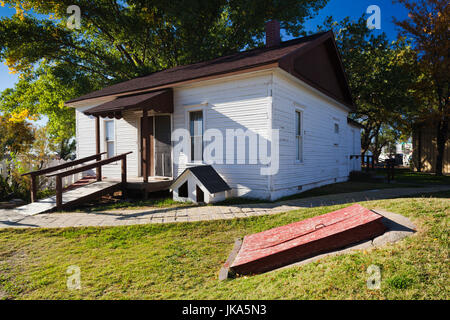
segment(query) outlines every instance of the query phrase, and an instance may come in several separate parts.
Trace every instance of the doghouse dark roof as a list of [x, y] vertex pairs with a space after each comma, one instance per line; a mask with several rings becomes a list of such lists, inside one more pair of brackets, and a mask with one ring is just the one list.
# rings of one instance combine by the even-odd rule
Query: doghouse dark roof
[[199, 166], [187, 168], [175, 181], [174, 184], [181, 178], [186, 171], [190, 171], [204, 186], [208, 191], [209, 193], [214, 194], [214, 193], [226, 191], [232, 189], [228, 185], [215, 170], [211, 165], [206, 165], [202, 166]]
[[[352, 108], [354, 108], [348, 84], [337, 49], [335, 45], [333, 32], [329, 31], [283, 42], [279, 46], [271, 47], [263, 47], [233, 54], [208, 61], [171, 68], [116, 84], [71, 100], [67, 101], [66, 105], [81, 101], [110, 96], [119, 96], [129, 93], [156, 90], [182, 82], [220, 75], [263, 66], [275, 63], [281, 68], [297, 77], [326, 94]], [[308, 52], [303, 59], [296, 59], [302, 54]], [[316, 65], [323, 65], [322, 70], [316, 70]], [[324, 60], [328, 60], [324, 65]]]

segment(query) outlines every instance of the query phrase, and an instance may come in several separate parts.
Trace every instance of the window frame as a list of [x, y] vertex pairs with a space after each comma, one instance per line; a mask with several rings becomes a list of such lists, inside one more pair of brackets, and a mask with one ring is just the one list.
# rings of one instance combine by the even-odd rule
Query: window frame
[[[204, 162], [203, 156], [204, 148], [204, 141], [203, 139], [205, 131], [205, 115], [204, 108], [194, 108], [192, 109], [187, 111], [187, 125], [189, 132], [190, 139], [189, 144], [189, 151], [188, 164], [203, 164]], [[202, 135], [200, 136], [192, 136], [191, 133], [191, 114], [193, 114], [194, 113], [201, 113], [202, 117]], [[192, 142], [194, 137], [201, 137], [202, 139], [201, 141], [202, 145], [201, 160], [197, 160], [193, 159], [194, 156], [192, 148]]]
[[[112, 143], [113, 147], [113, 154], [111, 157], [115, 156], [117, 154], [116, 149], [116, 129], [115, 120], [113, 119], [105, 119], [104, 122], [104, 145], [105, 149], [104, 149], [108, 158], [110, 158], [108, 151], [108, 144]], [[107, 122], [112, 123], [113, 134], [112, 135], [112, 140], [108, 140], [107, 131]]]
[[[295, 162], [298, 164], [304, 164], [304, 113], [304, 109], [296, 107], [294, 111], [295, 111], [294, 123], [295, 151], [296, 149]], [[299, 123], [300, 125], [300, 132], [298, 131], [299, 127]], [[300, 140], [301, 142], [301, 150], [300, 147]]]

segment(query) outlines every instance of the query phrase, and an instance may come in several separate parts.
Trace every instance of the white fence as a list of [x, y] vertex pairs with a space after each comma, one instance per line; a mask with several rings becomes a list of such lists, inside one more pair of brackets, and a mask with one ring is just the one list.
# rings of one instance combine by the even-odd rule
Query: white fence
[[[64, 188], [74, 183], [79, 180], [84, 176], [88, 174], [94, 174], [90, 171], [67, 176], [62, 178], [62, 184]], [[53, 159], [45, 163], [41, 170], [44, 169], [64, 164], [71, 161]], [[45, 183], [43, 180], [43, 184], [40, 184], [40, 188], [55, 188], [55, 180], [54, 176], [49, 178], [45, 179]], [[77, 168], [86, 164], [87, 163], [80, 164], [63, 169], [60, 171], [66, 171]], [[49, 174], [57, 173], [55, 172]]]

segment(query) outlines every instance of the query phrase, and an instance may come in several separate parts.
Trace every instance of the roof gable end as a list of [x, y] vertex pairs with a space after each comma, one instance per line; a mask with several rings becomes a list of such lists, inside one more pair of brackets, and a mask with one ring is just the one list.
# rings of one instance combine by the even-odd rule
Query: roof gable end
[[310, 43], [306, 46], [297, 50], [286, 56], [279, 61], [280, 68], [288, 72], [299, 79], [354, 110], [355, 108], [351, 94], [346, 74], [335, 42], [333, 33], [330, 31], [315, 41]]

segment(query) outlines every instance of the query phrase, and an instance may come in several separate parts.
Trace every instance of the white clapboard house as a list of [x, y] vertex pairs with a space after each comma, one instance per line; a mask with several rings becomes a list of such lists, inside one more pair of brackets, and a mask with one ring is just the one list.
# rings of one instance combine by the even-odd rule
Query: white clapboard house
[[[140, 185], [146, 192], [171, 188], [178, 199], [212, 202], [216, 199], [241, 196], [273, 200], [323, 185], [347, 180], [351, 171], [360, 169], [360, 125], [347, 117], [354, 107], [345, 72], [331, 31], [292, 40], [281, 42], [279, 22], [272, 21], [267, 24], [266, 46], [204, 62], [172, 68], [110, 86], [66, 102], [67, 105], [76, 109], [76, 125], [77, 159], [104, 152], [106, 158], [127, 153], [126, 176], [129, 186]], [[223, 150], [213, 153], [218, 158], [222, 154], [223, 161], [207, 162], [204, 157], [205, 150], [213, 140], [205, 137], [211, 133], [222, 133], [223, 139], [234, 132], [236, 144], [230, 148], [223, 142]], [[124, 172], [119, 162], [102, 166], [103, 179], [119, 179]], [[178, 128], [190, 133], [187, 150], [178, 148], [180, 141], [171, 139]], [[202, 180], [195, 179], [195, 171], [186, 169], [211, 164], [211, 169], [202, 170]], [[208, 191], [208, 183], [222, 187], [216, 190], [218, 197]], [[250, 135], [258, 136], [257, 148], [253, 149]], [[184, 185], [188, 181], [198, 181], [198, 187]], [[274, 158], [268, 163], [269, 156], [277, 154], [277, 164]], [[266, 147], [267, 152], [262, 156], [260, 151]], [[245, 146], [239, 145], [239, 141], [245, 141]], [[205, 177], [204, 173], [217, 173]], [[181, 185], [183, 197], [179, 197]], [[218, 183], [218, 177], [224, 180]]]

